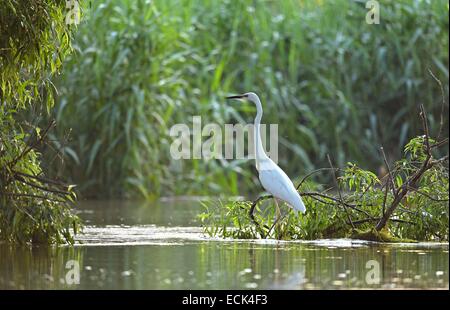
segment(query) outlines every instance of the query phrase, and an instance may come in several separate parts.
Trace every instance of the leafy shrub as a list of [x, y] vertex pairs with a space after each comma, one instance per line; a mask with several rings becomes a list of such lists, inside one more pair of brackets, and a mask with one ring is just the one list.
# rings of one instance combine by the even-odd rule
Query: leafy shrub
[[51, 78], [60, 68], [63, 58], [70, 50], [70, 30], [65, 23], [66, 1], [40, 0], [21, 1], [13, 0], [0, 0], [0, 23], [0, 241], [27, 243], [59, 243], [66, 242], [73, 243], [73, 236], [81, 227], [79, 218], [70, 211], [75, 197], [71, 187], [59, 181], [48, 179], [48, 172], [41, 168], [41, 154], [37, 151], [44, 141], [50, 127], [43, 129], [36, 125], [39, 115], [32, 113], [32, 119], [25, 118], [26, 112], [44, 109], [49, 111], [53, 106], [55, 91]]

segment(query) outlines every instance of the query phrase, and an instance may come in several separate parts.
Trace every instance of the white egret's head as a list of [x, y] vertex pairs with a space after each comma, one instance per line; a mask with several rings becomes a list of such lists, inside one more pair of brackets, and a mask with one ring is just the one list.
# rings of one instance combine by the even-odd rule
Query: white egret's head
[[229, 96], [225, 98], [228, 99], [233, 99], [244, 100], [248, 100], [254, 102], [259, 101], [259, 99], [257, 95], [253, 92], [249, 92], [239, 95]]

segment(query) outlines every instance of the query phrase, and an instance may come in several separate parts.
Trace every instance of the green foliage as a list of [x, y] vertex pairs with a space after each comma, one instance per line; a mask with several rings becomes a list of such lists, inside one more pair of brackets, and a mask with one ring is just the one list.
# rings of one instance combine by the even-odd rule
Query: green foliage
[[205, 212], [200, 214], [199, 217], [202, 222], [215, 223], [218, 225], [213, 225], [205, 226], [205, 232], [210, 236], [220, 236], [225, 238], [246, 239], [254, 238], [258, 233], [257, 229], [252, 223], [250, 218], [248, 215], [248, 211], [252, 202], [234, 201], [224, 205], [219, 201], [213, 204], [208, 203], [204, 203]]
[[[80, 25], [75, 44], [76, 53], [67, 59], [65, 74], [59, 82], [61, 93], [57, 116], [61, 137], [71, 129], [73, 139], [66, 149], [67, 172], [87, 196], [127, 196], [159, 194], [234, 194], [254, 188], [259, 181], [249, 173], [251, 161], [172, 161], [169, 155], [169, 128], [176, 123], [191, 123], [191, 115], [201, 115], [204, 123], [212, 121], [218, 123], [252, 122], [255, 112], [253, 106], [228, 104], [221, 98], [226, 94], [253, 90], [261, 95], [265, 111], [263, 123], [279, 123], [280, 164], [291, 175], [302, 174], [326, 163], [325, 153], [333, 154], [341, 167], [350, 158], [361, 166], [374, 170], [382, 164], [378, 156], [378, 146], [382, 144], [390, 155], [399, 155], [398, 145], [402, 145], [417, 132], [416, 105], [426, 101], [431, 131], [437, 128], [441, 109], [439, 88], [428, 72], [430, 68], [443, 83], [446, 98], [448, 94], [448, 3], [444, 1], [387, 1], [382, 3], [382, 19], [380, 25], [365, 24], [366, 9], [362, 1], [222, 1], [176, 0], [136, 1], [108, 0], [92, 3], [92, 9]], [[448, 121], [443, 129], [448, 134]]]
[[74, 242], [72, 235], [81, 229], [80, 219], [71, 212], [76, 197], [70, 186], [56, 186], [60, 183], [46, 179], [40, 164], [40, 153], [31, 147], [41, 138], [38, 127], [34, 127], [32, 133], [24, 132], [14, 119], [15, 113], [10, 110], [0, 116], [0, 241], [24, 243], [30, 242], [37, 243], [53, 243]]
[[65, 23], [66, 1], [40, 0], [25, 1], [19, 0], [0, 0], [0, 23], [0, 241], [24, 243], [59, 243], [66, 242], [73, 243], [73, 236], [81, 227], [79, 218], [70, 211], [75, 197], [71, 187], [59, 182], [48, 179], [40, 164], [41, 155], [37, 149], [43, 143], [46, 134], [35, 123], [36, 114], [31, 121], [24, 120], [24, 114], [33, 109], [43, 107], [49, 110], [53, 105], [55, 89], [50, 77], [57, 72], [62, 63], [62, 58], [70, 49], [70, 33]]
[[[406, 155], [410, 155], [412, 159], [420, 161], [424, 160], [426, 156], [424, 145], [425, 141], [425, 136], [420, 136], [412, 139], [410, 141], [404, 148], [404, 152]], [[429, 139], [429, 144], [433, 144], [437, 142], [433, 139]]]
[[0, 101], [16, 108], [23, 108], [28, 104], [45, 102], [48, 109], [53, 105], [53, 101], [56, 91], [51, 81], [52, 75], [56, 73], [62, 62], [64, 57], [70, 50], [70, 31], [65, 23], [66, 7], [66, 0], [0, 0], [0, 97]]
[[[185, 33], [176, 31], [174, 27], [179, 23], [177, 16], [169, 17], [166, 11], [163, 19], [156, 4], [142, 1], [106, 1], [96, 7], [85, 24], [81, 25], [74, 48], [78, 53], [69, 57], [66, 71], [61, 82], [61, 101], [56, 114], [62, 136], [71, 127], [73, 140], [66, 148], [68, 174], [73, 176], [74, 182], [81, 183], [80, 189], [88, 196], [149, 196], [161, 193], [161, 188], [167, 193], [184, 195], [199, 192], [237, 193], [236, 165], [211, 161], [203, 164], [196, 160], [184, 167], [185, 161], [174, 162], [170, 156], [170, 146], [172, 139], [169, 135], [170, 126], [178, 122], [193, 122], [189, 115], [210, 113], [209, 103], [200, 104], [200, 90], [190, 87], [187, 78], [196, 76], [197, 63], [202, 58], [191, 45]], [[92, 35], [93, 28], [97, 34]], [[224, 165], [229, 169], [226, 173]]]
[[[249, 216], [251, 202], [229, 202], [225, 204], [205, 204], [205, 212], [200, 215], [206, 233], [211, 236], [238, 238], [257, 238], [261, 237], [291, 240], [345, 237], [367, 238], [380, 241], [421, 240], [448, 241], [449, 233], [448, 229], [449, 217], [449, 187], [448, 168], [446, 164], [438, 164], [426, 171], [420, 180], [417, 188], [410, 191], [391, 217], [388, 228], [375, 234], [373, 228], [386, 208], [391, 204], [394, 198], [392, 191], [386, 192], [385, 184], [390, 181], [386, 175], [381, 181], [374, 173], [362, 169], [352, 163], [348, 163], [338, 181], [342, 197], [342, 202], [337, 193], [331, 194], [316, 184], [309, 182], [302, 184], [300, 191], [307, 209], [306, 215], [296, 215], [289, 208], [277, 231], [273, 226], [275, 216], [274, 205], [270, 204], [256, 210], [256, 219], [263, 232], [256, 227]], [[394, 169], [398, 178], [398, 186], [418, 169], [415, 156], [409, 156], [396, 163]], [[405, 147], [406, 156], [411, 152], [417, 154], [423, 146], [423, 137], [418, 137], [411, 140]], [[350, 225], [349, 216], [355, 228]], [[422, 138], [422, 144], [418, 143]]]

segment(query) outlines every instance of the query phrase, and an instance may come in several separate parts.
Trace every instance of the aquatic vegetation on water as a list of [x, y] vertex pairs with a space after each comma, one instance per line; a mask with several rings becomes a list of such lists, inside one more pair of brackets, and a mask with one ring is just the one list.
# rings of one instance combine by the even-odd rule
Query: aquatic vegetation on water
[[[405, 157], [396, 163], [385, 177], [379, 178], [373, 173], [365, 170], [350, 162], [344, 169], [326, 169], [342, 174], [336, 178], [337, 187], [325, 190], [322, 185], [306, 180], [311, 174], [304, 178], [298, 187], [307, 208], [306, 215], [297, 215], [289, 209], [278, 223], [276, 223], [274, 206], [270, 204], [260, 206], [259, 202], [272, 197], [265, 196], [253, 202], [247, 201], [210, 202], [204, 204], [205, 212], [199, 215], [204, 226], [204, 230], [207, 235], [242, 239], [251, 238], [272, 238], [289, 240], [350, 237], [383, 242], [422, 240], [448, 241], [449, 230], [449, 200], [448, 157], [433, 161], [431, 166], [416, 180], [416, 176], [427, 159], [427, 143], [436, 144], [433, 140], [426, 141], [428, 136], [421, 136], [411, 140], [404, 148]], [[404, 196], [398, 198], [405, 188], [407, 190]], [[250, 217], [252, 205], [256, 212]]]

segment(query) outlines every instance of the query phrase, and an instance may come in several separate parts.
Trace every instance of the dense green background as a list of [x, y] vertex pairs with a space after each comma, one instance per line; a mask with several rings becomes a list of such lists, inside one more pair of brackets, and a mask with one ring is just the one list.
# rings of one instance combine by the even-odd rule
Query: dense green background
[[[185, 160], [178, 164], [171, 159], [169, 129], [173, 124], [184, 122], [191, 126], [192, 115], [201, 115], [204, 123], [212, 121], [217, 123], [252, 122], [256, 110], [250, 105], [230, 105], [222, 97], [227, 94], [254, 91], [262, 98], [265, 114], [262, 122], [279, 124], [279, 165], [294, 179], [318, 167], [327, 166], [326, 153], [330, 154], [340, 167], [350, 160], [375, 171], [382, 165], [379, 147], [384, 145], [390, 161], [400, 157], [402, 145], [421, 132], [417, 106], [422, 103], [428, 111], [431, 130], [435, 135], [438, 130], [442, 98], [440, 88], [429, 73], [428, 68], [443, 82], [446, 99], [448, 94], [448, 1], [380, 1], [381, 21], [379, 25], [366, 25], [365, 1], [279, 1], [109, 0], [93, 1], [85, 7], [85, 14], [75, 37], [74, 52], [65, 62], [62, 75], [54, 81], [60, 91], [56, 107], [57, 135], [63, 146], [65, 162], [57, 168], [59, 176], [71, 177], [85, 197], [118, 197], [200, 194], [241, 194], [258, 188], [251, 161]], [[448, 120], [446, 116], [444, 130], [448, 137]]]

